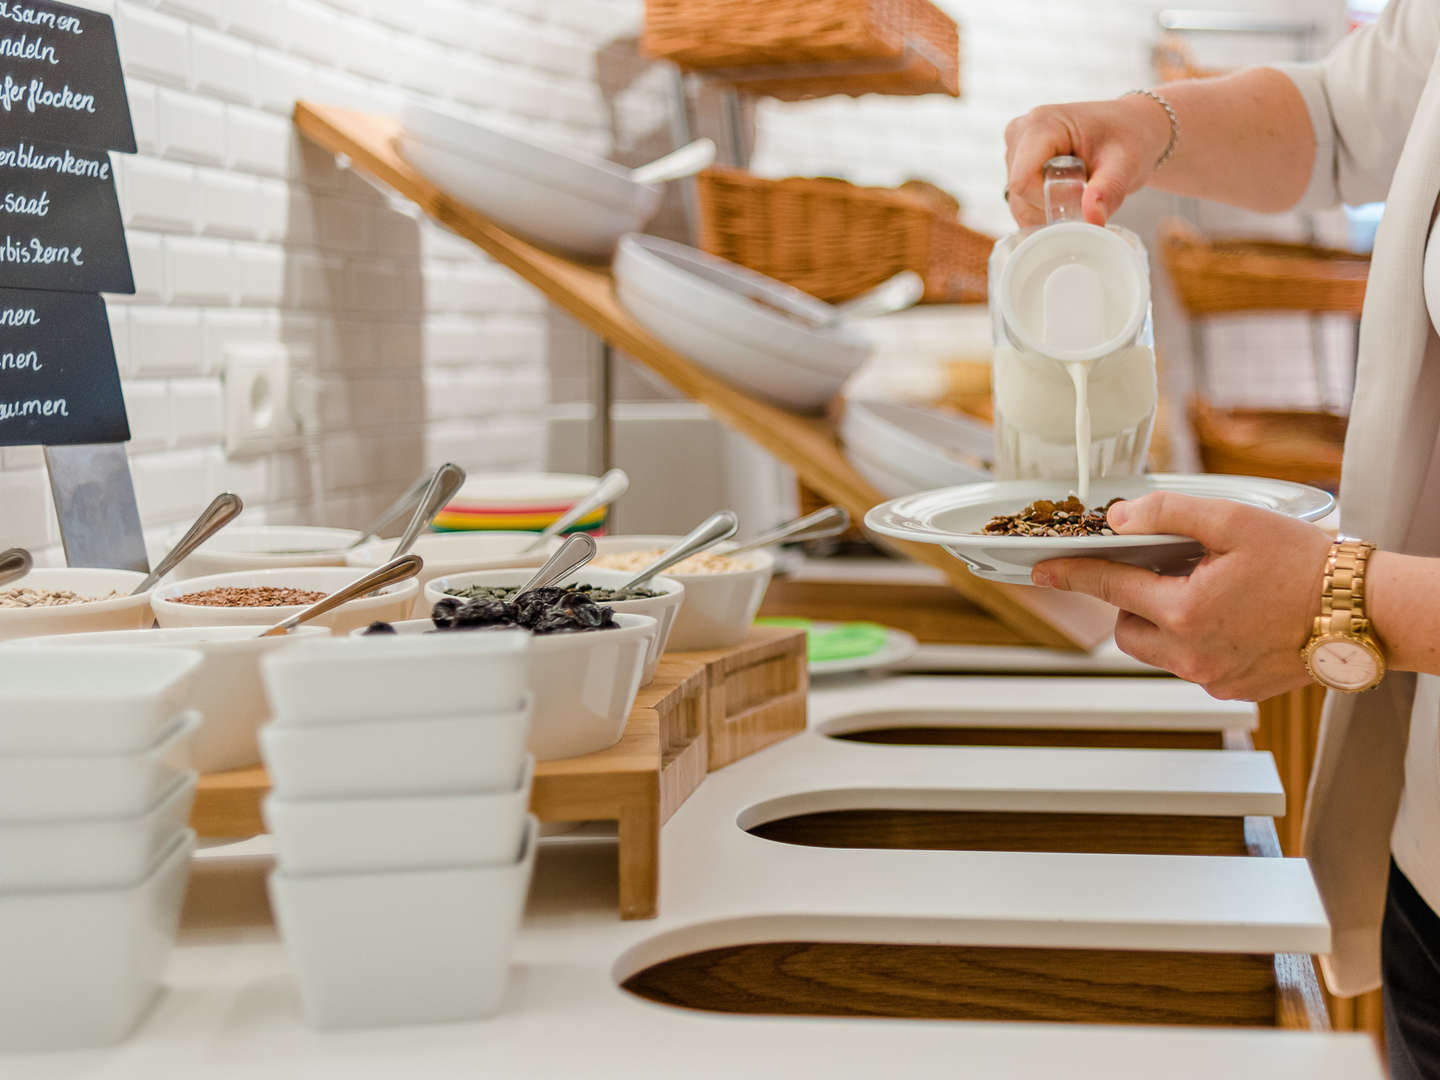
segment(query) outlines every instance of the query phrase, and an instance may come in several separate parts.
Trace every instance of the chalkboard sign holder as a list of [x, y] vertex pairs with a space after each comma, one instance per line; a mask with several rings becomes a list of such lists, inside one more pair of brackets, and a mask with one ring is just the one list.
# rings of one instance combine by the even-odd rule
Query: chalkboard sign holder
[[45, 455], [67, 564], [72, 567], [94, 567], [124, 569], [146, 572], [150, 569], [124, 443], [45, 446]]

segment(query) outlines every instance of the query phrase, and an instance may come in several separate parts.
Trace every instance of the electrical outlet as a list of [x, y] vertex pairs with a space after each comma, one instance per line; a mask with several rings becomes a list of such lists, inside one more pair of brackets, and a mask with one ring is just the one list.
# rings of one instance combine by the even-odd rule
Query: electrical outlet
[[231, 457], [255, 456], [296, 445], [300, 441], [301, 429], [294, 403], [293, 372], [306, 366], [306, 350], [278, 344], [232, 345], [223, 351], [223, 368], [226, 452]]

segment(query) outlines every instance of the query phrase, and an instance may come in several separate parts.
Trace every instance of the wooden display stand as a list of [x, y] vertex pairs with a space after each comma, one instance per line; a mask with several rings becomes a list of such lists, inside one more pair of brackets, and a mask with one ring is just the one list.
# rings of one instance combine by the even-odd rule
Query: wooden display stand
[[[649, 918], [657, 913], [660, 827], [702, 782], [707, 772], [805, 729], [807, 679], [804, 631], [788, 628], [756, 627], [743, 642], [728, 649], [663, 656], [652, 683], [640, 690], [620, 742], [595, 754], [537, 763], [530, 808], [542, 822], [616, 821], [619, 839], [619, 903], [622, 918]], [[266, 832], [260, 806], [271, 786], [263, 765], [201, 776], [190, 823], [201, 838], [245, 838]]]
[[[637, 323], [617, 301], [609, 268], [582, 264], [540, 248], [509, 233], [472, 208], [442, 191], [406, 162], [394, 147], [399, 125], [393, 118], [300, 101], [294, 111], [295, 126], [309, 140], [347, 159], [351, 167], [412, 200], [431, 217], [511, 269], [606, 342], [650, 368], [682, 393], [707, 406], [715, 416], [795, 469], [801, 480], [859, 520], [884, 497], [852, 467], [839, 448], [831, 421], [791, 413], [735, 387], [662, 344]], [[894, 541], [892, 546], [903, 555], [941, 570], [949, 583], [996, 631], [994, 640], [1073, 650], [1088, 650], [1107, 638], [1113, 627], [1113, 609], [1081, 595], [990, 582], [977, 577], [937, 546]]]

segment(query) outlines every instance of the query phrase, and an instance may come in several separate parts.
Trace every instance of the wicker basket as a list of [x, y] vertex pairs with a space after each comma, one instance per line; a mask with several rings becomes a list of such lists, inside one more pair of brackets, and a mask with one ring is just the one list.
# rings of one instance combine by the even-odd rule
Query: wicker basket
[[860, 187], [838, 179], [818, 178], [761, 179], [741, 170], [713, 168], [700, 173], [698, 185], [703, 250], [785, 282], [831, 303], [852, 298], [906, 268], [919, 273], [926, 282], [925, 301], [977, 302], [985, 299], [985, 269], [993, 239], [949, 220], [923, 196], [893, 189]]
[[750, 92], [793, 100], [835, 94], [888, 93], [892, 94], [959, 93], [959, 49], [957, 24], [927, 0], [647, 0], [643, 48], [652, 56], [668, 58], [687, 70], [698, 70]]
[[1369, 255], [1309, 245], [1252, 240], [1209, 240], [1183, 223], [1171, 221], [1161, 227], [1161, 253], [1184, 309], [1192, 316], [1249, 311], [1338, 312], [1359, 316], [1363, 301], [1370, 260]]
[[1343, 445], [1347, 426], [1346, 418], [1326, 412], [1264, 409], [1222, 409], [1198, 399], [1190, 404], [1190, 417], [1204, 468], [1208, 472], [1271, 477], [1314, 485], [1334, 492], [1339, 486]]

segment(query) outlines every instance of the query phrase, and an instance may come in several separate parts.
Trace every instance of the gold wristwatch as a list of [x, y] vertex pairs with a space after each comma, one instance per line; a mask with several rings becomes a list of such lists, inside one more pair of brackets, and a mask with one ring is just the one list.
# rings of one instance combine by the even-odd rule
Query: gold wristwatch
[[1301, 653], [1310, 675], [1326, 687], [1345, 693], [1357, 693], [1372, 689], [1383, 679], [1386, 669], [1384, 654], [1374, 635], [1365, 611], [1364, 588], [1369, 559], [1376, 546], [1363, 541], [1337, 540], [1332, 546], [1325, 568], [1320, 615], [1315, 619], [1311, 636]]

